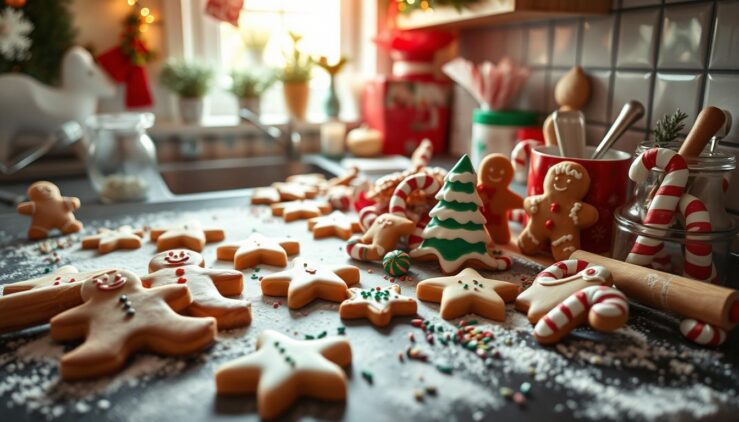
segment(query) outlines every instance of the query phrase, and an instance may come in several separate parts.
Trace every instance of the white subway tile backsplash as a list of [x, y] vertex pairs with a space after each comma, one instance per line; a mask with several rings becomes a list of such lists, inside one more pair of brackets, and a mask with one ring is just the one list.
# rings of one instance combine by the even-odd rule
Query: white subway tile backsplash
[[715, 69], [728, 69], [739, 70], [739, 1], [722, 1], [717, 4], [715, 25], [710, 63], [710, 68]]
[[545, 95], [547, 92], [547, 82], [548, 70], [544, 69], [532, 69], [526, 85], [522, 89], [515, 107], [520, 110], [525, 110], [534, 111], [538, 113], [548, 113], [552, 111], [548, 109], [547, 99]]
[[606, 131], [605, 127], [596, 125], [587, 125], [586, 130], [586, 144], [596, 146], [600, 143]]
[[555, 66], [572, 66], [576, 64], [577, 57], [579, 26], [579, 21], [570, 21], [570, 22], [558, 24], [554, 26], [554, 38], [552, 56], [552, 64]]
[[541, 25], [539, 26], [535, 26], [528, 29], [527, 63], [530, 65], [546, 66], [550, 63], [549, 58], [549, 25]]
[[[613, 114], [616, 115], [627, 101], [632, 100], [636, 100], [648, 107], [649, 101], [649, 93], [651, 85], [652, 72], [646, 72], [617, 71], [615, 75], [613, 91], [612, 107], [611, 108]], [[640, 129], [644, 129], [648, 126], [644, 118], [635, 123], [634, 127]]]
[[724, 138], [723, 142], [735, 144], [739, 146], [739, 74], [719, 74], [709, 73], [708, 77], [704, 102], [704, 106], [715, 106], [729, 111], [732, 115], [733, 124], [728, 136]]
[[621, 68], [625, 67], [632, 68], [649, 68], [653, 67], [654, 61], [654, 51], [656, 42], [659, 11], [658, 9], [641, 10], [622, 12], [621, 17], [617, 58], [617, 67]]
[[661, 39], [659, 52], [658, 67], [663, 68], [698, 69], [702, 69], [705, 61], [708, 35], [710, 24], [709, 19], [711, 15], [713, 5], [709, 3], [699, 3], [666, 7], [664, 13]]
[[585, 67], [610, 67], [612, 63], [612, 53], [614, 26], [615, 19], [614, 14], [606, 17], [588, 18], [584, 20], [582, 38], [582, 53], [581, 64]]
[[701, 87], [703, 75], [699, 73], [685, 74], [672, 74], [658, 73], [654, 93], [654, 102], [652, 110], [652, 120], [655, 121], [666, 115], [672, 114], [678, 108], [689, 115], [685, 122], [685, 126], [684, 133], [687, 133], [692, 125], [698, 112], [698, 106], [700, 99], [699, 94]]
[[616, 150], [624, 151], [628, 153], [633, 154], [638, 146], [649, 136], [645, 132], [634, 130], [629, 130], [613, 145]]
[[610, 87], [611, 71], [590, 70], [586, 69], [585, 72], [589, 76], [591, 83], [591, 94], [590, 99], [583, 110], [588, 122], [609, 123], [608, 106]]

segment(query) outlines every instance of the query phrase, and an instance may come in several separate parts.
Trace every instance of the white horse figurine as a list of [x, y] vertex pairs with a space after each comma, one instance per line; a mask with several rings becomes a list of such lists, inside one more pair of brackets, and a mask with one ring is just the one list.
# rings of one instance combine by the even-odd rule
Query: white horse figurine
[[81, 47], [73, 47], [65, 54], [62, 64], [61, 88], [47, 86], [27, 75], [12, 73], [0, 74], [0, 165], [7, 165], [13, 139], [18, 135], [25, 132], [51, 135], [61, 127], [65, 122], [76, 121], [83, 125], [86, 119], [96, 111], [98, 98], [114, 96], [115, 87], [101, 68], [97, 66], [89, 52]]

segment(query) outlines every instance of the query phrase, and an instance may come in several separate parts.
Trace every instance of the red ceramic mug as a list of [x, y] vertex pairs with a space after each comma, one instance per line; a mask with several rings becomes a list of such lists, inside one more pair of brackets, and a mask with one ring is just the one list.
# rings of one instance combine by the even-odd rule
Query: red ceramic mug
[[[610, 251], [612, 246], [614, 213], [617, 208], [625, 204], [629, 191], [629, 183], [628, 172], [632, 158], [631, 154], [616, 150], [609, 150], [602, 159], [595, 160], [561, 157], [557, 146], [540, 146], [532, 148], [527, 189], [527, 196], [543, 194], [543, 182], [549, 168], [563, 161], [571, 161], [581, 164], [588, 172], [591, 180], [590, 189], [583, 201], [596, 207], [599, 213], [599, 218], [595, 225], [583, 231], [581, 235], [581, 248], [587, 251], [595, 253], [605, 253]], [[586, 156], [590, 156], [595, 151], [595, 147], [586, 147]]]

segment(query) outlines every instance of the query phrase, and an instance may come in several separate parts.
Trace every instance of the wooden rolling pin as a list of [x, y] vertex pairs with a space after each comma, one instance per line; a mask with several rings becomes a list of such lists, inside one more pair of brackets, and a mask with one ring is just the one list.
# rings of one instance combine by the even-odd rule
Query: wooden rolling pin
[[83, 282], [72, 283], [29, 290], [12, 294], [0, 296], [0, 334], [16, 331], [31, 327], [48, 323], [52, 317], [66, 310], [82, 304], [81, 289]]
[[655, 309], [676, 313], [684, 317], [696, 319], [719, 327], [728, 331], [735, 327], [739, 320], [739, 291], [711, 284], [705, 283], [608, 258], [581, 250], [577, 250], [571, 255], [571, 259], [580, 259], [596, 265], [600, 265], [610, 270], [612, 274], [615, 286], [631, 299], [637, 302]]
[[709, 106], [702, 109], [689, 133], [678, 152], [686, 161], [699, 156], [714, 134], [716, 134], [722, 127], [726, 118], [724, 113], [721, 109], [711, 106]]

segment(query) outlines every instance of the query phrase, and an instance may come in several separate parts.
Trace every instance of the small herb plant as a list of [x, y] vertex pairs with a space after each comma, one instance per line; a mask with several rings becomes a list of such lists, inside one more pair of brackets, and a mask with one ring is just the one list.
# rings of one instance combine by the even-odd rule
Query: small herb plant
[[207, 94], [212, 84], [214, 76], [213, 70], [208, 66], [193, 62], [179, 61], [169, 61], [164, 66], [160, 75], [160, 81], [162, 85], [183, 98], [201, 98]]
[[671, 115], [666, 115], [661, 119], [656, 122], [656, 126], [653, 131], [654, 141], [657, 147], [665, 147], [676, 139], [685, 126], [684, 120], [689, 116], [683, 112], [679, 108]]
[[230, 90], [237, 98], [258, 98], [274, 84], [275, 80], [275, 76], [273, 72], [266, 70], [239, 70], [232, 72], [233, 85]]
[[292, 42], [292, 49], [283, 53], [285, 61], [284, 67], [278, 71], [277, 78], [283, 82], [291, 83], [292, 82], [305, 82], [311, 79], [311, 73], [313, 65], [313, 61], [309, 55], [301, 51], [298, 46], [302, 36], [293, 32], [288, 32]]

